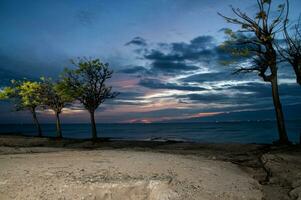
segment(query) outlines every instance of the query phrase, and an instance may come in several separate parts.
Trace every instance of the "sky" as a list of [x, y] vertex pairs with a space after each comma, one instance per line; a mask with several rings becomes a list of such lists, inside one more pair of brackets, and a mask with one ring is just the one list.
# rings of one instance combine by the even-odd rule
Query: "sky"
[[[254, 0], [225, 0], [221, 1], [203, 0], [151, 0], [147, 1], [135, 0], [128, 1], [124, 0], [89, 0], [85, 1], [75, 0], [29, 0], [25, 1], [17, 0], [0, 0], [0, 88], [9, 85], [9, 80], [25, 78], [36, 79], [42, 76], [48, 76], [56, 79], [64, 68], [73, 68], [69, 60], [79, 57], [101, 58], [103, 62], [108, 62], [115, 73], [109, 83], [121, 94], [116, 99], [107, 101], [97, 110], [96, 119], [98, 123], [110, 123], [202, 121], [255, 120], [274, 119], [270, 85], [264, 82], [255, 74], [232, 75], [233, 69], [219, 63], [223, 55], [218, 49], [218, 45], [225, 40], [223, 28], [238, 28], [227, 23], [216, 12], [220, 12], [228, 16], [232, 16], [230, 5], [252, 13], [256, 5]], [[282, 103], [285, 111], [286, 119], [301, 119], [301, 109], [301, 88], [296, 83], [290, 66], [284, 64], [279, 68], [280, 76], [279, 84]], [[27, 112], [14, 112], [12, 105], [8, 102], [0, 102], [0, 123], [31, 123], [31, 115]], [[66, 123], [84, 123], [89, 122], [89, 114], [81, 108], [66, 108], [63, 113], [62, 121]], [[290, 19], [296, 20], [300, 13], [301, 1], [297, 0], [290, 0]], [[39, 117], [44, 124], [54, 122], [54, 115], [48, 111], [39, 111]], [[274, 0], [277, 4], [281, 0]]]

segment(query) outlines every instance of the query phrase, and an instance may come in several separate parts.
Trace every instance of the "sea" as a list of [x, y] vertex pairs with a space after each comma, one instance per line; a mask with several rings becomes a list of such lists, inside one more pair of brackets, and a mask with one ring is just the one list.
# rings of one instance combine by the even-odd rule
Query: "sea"
[[[156, 123], [144, 124], [140, 123], [132, 124], [97, 124], [98, 137], [101, 137], [119, 140], [138, 140], [161, 141], [184, 141], [204, 143], [270, 143], [278, 139], [277, 125], [275, 121], [245, 121], [237, 122], [210, 122], [188, 123]], [[67, 138], [84, 139], [91, 137], [91, 133], [90, 124], [62, 124], [63, 137]], [[36, 127], [32, 124], [0, 124], [0, 134], [13, 134], [36, 135]], [[286, 127], [289, 138], [292, 142], [299, 144], [301, 132], [301, 120], [286, 121]], [[55, 124], [42, 124], [43, 135], [49, 137], [54, 137], [56, 133], [56, 128]]]

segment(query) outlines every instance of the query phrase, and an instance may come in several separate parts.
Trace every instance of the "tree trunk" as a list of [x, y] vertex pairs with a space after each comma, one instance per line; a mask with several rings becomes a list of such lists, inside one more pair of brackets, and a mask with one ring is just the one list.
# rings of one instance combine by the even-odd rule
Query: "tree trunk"
[[299, 85], [301, 85], [301, 59], [300, 61], [296, 60], [297, 61], [291, 62], [292, 65], [296, 76], [296, 80]]
[[33, 120], [35, 125], [36, 125], [38, 133], [38, 136], [41, 137], [42, 136], [42, 132], [41, 127], [37, 118], [35, 109], [36, 108], [32, 109]]
[[279, 135], [279, 144], [289, 144], [289, 142], [285, 127], [284, 115], [283, 114], [282, 107], [279, 96], [278, 85], [277, 76], [276, 76], [271, 80], [272, 90], [272, 94], [274, 106], [275, 111], [277, 120], [278, 131]]
[[56, 122], [57, 136], [58, 138], [62, 138], [61, 121], [60, 123], [60, 121], [59, 112], [56, 112]]
[[94, 115], [95, 111], [89, 111], [90, 115], [91, 122], [92, 140], [96, 141], [95, 140], [97, 139], [97, 133], [95, 119]]

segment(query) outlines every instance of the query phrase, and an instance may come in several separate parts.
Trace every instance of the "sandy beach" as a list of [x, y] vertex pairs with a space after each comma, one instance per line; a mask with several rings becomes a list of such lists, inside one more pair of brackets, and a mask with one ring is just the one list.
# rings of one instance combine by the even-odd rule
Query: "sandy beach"
[[80, 140], [64, 140], [58, 141], [54, 139], [17, 136], [0, 136], [0, 199], [78, 199], [145, 200], [179, 200], [183, 199], [192, 200], [235, 200], [244, 199], [248, 200], [273, 199], [301, 199], [301, 151], [299, 146], [283, 147], [277, 147], [266, 145], [244, 144], [206, 144], [169, 142], [105, 141], [95, 142]]

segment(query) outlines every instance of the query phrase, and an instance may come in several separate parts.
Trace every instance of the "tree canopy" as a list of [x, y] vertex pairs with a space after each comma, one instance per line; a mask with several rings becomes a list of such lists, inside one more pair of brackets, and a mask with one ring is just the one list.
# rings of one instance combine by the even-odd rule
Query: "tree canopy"
[[[235, 59], [233, 59], [233, 63], [239, 66], [235, 73], [244, 72], [257, 72], [260, 77], [266, 82], [269, 82], [271, 85], [273, 101], [277, 121], [279, 137], [279, 143], [284, 144], [289, 144], [288, 137], [286, 132], [284, 116], [279, 95], [278, 82], [278, 58], [277, 49], [275, 45], [276, 38], [276, 34], [284, 30], [289, 10], [284, 8], [288, 6], [284, 4], [278, 4], [275, 9], [275, 4], [270, 0], [257, 0], [257, 11], [255, 17], [242, 11], [238, 8], [232, 8], [232, 11], [235, 17], [228, 17], [219, 13], [226, 21], [232, 24], [240, 26], [239, 31], [235, 32], [227, 28], [225, 32], [229, 38], [222, 46], [223, 49], [229, 49]], [[241, 62], [241, 58], [246, 57], [246, 62]], [[274, 12], [275, 10], [277, 14], [275, 17]]]
[[107, 63], [103, 63], [98, 59], [88, 59], [84, 58], [77, 61], [71, 61], [77, 68], [73, 70], [66, 69], [62, 76], [62, 83], [60, 86], [61, 89], [69, 95], [82, 103], [87, 110], [91, 111], [95, 111], [106, 99], [110, 99], [116, 97], [118, 93], [112, 91], [112, 87], [106, 85], [106, 81], [112, 77], [113, 71], [109, 70], [109, 66]]
[[37, 81], [30, 81], [25, 79], [23, 80], [17, 81], [13, 80], [12, 82], [12, 86], [8, 87], [7, 88], [6, 86], [0, 94], [0, 98], [3, 99], [7, 99], [11, 100], [14, 104], [17, 111], [22, 110], [28, 110], [32, 113], [33, 119], [38, 131], [38, 135], [42, 137], [42, 132], [36, 113], [36, 108], [41, 105], [42, 105], [42, 99], [39, 93], [41, 89], [41, 83]]
[[66, 69], [62, 76], [62, 81], [61, 88], [64, 92], [72, 97], [82, 103], [85, 108], [89, 111], [90, 115], [91, 122], [92, 128], [92, 138], [95, 140], [97, 137], [97, 133], [95, 119], [94, 115], [95, 111], [100, 105], [100, 104], [104, 103], [106, 99], [110, 99], [114, 98], [119, 94], [116, 92], [112, 92], [112, 87], [107, 85], [106, 81], [112, 77], [113, 71], [109, 69], [109, 65], [107, 63], [103, 63], [98, 59], [91, 59], [83, 58], [76, 61], [71, 61], [76, 67], [76, 69], [70, 70], [71, 69]]
[[43, 77], [42, 79], [41, 77], [41, 83], [39, 95], [40, 95], [43, 106], [44, 106], [51, 109], [52, 110], [57, 113], [61, 113], [62, 109], [66, 106], [73, 101], [74, 98], [73, 98], [69, 95], [61, 88], [64, 87], [62, 82], [59, 81], [55, 82], [48, 78], [48, 79]]
[[42, 101], [40, 95], [38, 95], [41, 88], [41, 83], [36, 81], [30, 81], [25, 79], [25, 80], [18, 81], [12, 80], [12, 86], [8, 87], [5, 87], [0, 94], [0, 98], [3, 99], [10, 99], [14, 102], [16, 110], [31, 110], [41, 105]]

